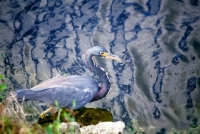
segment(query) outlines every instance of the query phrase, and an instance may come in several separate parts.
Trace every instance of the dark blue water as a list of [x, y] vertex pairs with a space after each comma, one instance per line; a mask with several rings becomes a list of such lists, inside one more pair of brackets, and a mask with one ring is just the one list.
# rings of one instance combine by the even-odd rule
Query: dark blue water
[[149, 133], [156, 133], [161, 134], [172, 132], [172, 128], [179, 130], [186, 130], [191, 132], [199, 130], [200, 108], [200, 28], [200, 5], [199, 0], [151, 0], [147, 1], [135, 0], [75, 0], [63, 0], [59, 1], [53, 0], [23, 0], [0, 0], [0, 55], [0, 72], [5, 75], [8, 86], [8, 91], [12, 91], [19, 88], [30, 88], [43, 81], [60, 74], [75, 75], [88, 75], [93, 76], [85, 66], [81, 58], [82, 54], [90, 47], [94, 45], [99, 45], [103, 46], [109, 51], [131, 61], [131, 64], [119, 63], [115, 61], [101, 59], [97, 59], [98, 63], [108, 71], [112, 82], [112, 90], [109, 95], [105, 98], [87, 105], [87, 107], [95, 107], [104, 108], [112, 112], [115, 120], [123, 120], [126, 124], [126, 130], [133, 127], [131, 120], [138, 120], [137, 132], [144, 130]]

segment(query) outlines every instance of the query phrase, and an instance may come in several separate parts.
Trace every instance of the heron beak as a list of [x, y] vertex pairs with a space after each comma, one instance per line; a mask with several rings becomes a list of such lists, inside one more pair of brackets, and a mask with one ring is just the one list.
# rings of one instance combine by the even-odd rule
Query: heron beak
[[105, 52], [101, 53], [101, 56], [109, 59], [116, 60], [116, 61], [128, 63], [128, 61], [126, 61], [120, 58], [119, 56]]

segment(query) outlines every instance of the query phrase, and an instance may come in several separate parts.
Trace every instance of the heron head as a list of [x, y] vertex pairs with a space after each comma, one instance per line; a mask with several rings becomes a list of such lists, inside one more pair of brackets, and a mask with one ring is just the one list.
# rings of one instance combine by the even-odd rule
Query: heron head
[[108, 53], [108, 52], [104, 47], [100, 46], [94, 46], [89, 49], [88, 50], [89, 52], [96, 56], [102, 56], [101, 53]]
[[104, 58], [108, 58], [114, 60], [116, 60], [122, 62], [127, 62], [123, 60], [118, 56], [113, 54], [108, 53], [108, 52], [104, 47], [100, 46], [94, 46], [89, 49], [87, 50], [91, 51], [89, 52], [96, 56], [100, 56]]

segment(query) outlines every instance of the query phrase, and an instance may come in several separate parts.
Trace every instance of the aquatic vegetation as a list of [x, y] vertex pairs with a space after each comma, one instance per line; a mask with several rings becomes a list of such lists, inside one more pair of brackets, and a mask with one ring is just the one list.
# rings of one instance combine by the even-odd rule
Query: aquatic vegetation
[[[60, 117], [61, 115], [62, 110], [61, 108], [58, 112], [58, 115], [56, 115], [54, 120], [51, 122], [45, 125], [44, 124], [42, 125], [38, 122], [28, 123], [25, 119], [25, 114], [15, 112], [15, 114], [11, 115], [7, 114], [6, 112], [8, 109], [2, 104], [0, 104], [0, 132], [4, 132], [1, 134], [6, 134], [10, 133], [12, 134], [16, 133], [23, 134], [35, 134], [42, 133], [55, 134], [59, 134], [60, 132], [60, 128], [61, 122], [63, 122], [63, 120], [61, 121]], [[70, 114], [64, 113], [66, 114], [62, 114], [62, 118], [64, 118], [66, 122], [66, 123], [70, 121], [74, 121], [74, 117]], [[73, 132], [75, 128], [71, 127], [70, 127], [70, 131]], [[20, 115], [24, 115], [24, 117], [23, 117]], [[21, 109], [23, 108], [19, 108], [17, 109]]]
[[5, 79], [3, 75], [0, 74], [0, 99], [1, 101], [4, 97], [5, 99], [5, 90], [7, 86], [6, 85], [4, 82], [4, 78]]
[[[21, 134], [34, 134], [43, 133], [54, 134], [58, 134], [60, 133], [59, 129], [60, 129], [61, 122], [65, 122], [67, 123], [73, 121], [75, 121], [73, 110], [72, 110], [67, 113], [65, 112], [61, 109], [58, 110], [57, 114], [52, 114], [53, 119], [52, 122], [48, 122], [48, 124], [45, 124], [45, 125], [39, 122], [34, 121], [32, 122], [27, 121], [27, 117], [29, 116], [31, 116], [24, 111], [26, 111], [23, 105], [19, 104], [15, 98], [14, 95], [11, 94], [8, 98], [9, 99], [4, 100], [3, 103], [0, 103], [0, 132], [3, 134], [8, 134], [8, 133], [12, 134], [16, 133]], [[73, 127], [72, 126], [69, 130], [73, 132]], [[12, 98], [12, 101], [9, 100]], [[62, 116], [62, 120], [61, 121], [61, 116]]]
[[45, 129], [44, 129], [36, 123], [31, 124], [31, 125], [26, 123], [23, 119], [20, 119], [20, 116], [16, 114], [18, 113], [12, 115], [8, 115], [7, 111], [4, 105], [2, 104], [0, 104], [0, 132], [3, 134], [8, 134], [8, 133], [12, 134], [16, 133], [23, 134], [30, 134], [45, 133]]

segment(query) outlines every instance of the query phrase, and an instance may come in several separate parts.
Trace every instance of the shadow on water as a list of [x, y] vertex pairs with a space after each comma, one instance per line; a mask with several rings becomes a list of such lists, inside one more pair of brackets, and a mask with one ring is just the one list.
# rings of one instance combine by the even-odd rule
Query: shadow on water
[[0, 2], [0, 56], [0, 71], [6, 78], [7, 92], [22, 88], [30, 88], [58, 74], [77, 75], [87, 75], [95, 77], [86, 67], [80, 56], [90, 47], [96, 45], [104, 46], [107, 50], [122, 57], [126, 60], [130, 60], [131, 64], [125, 64], [114, 61], [105, 61], [102, 59], [97, 59], [98, 63], [107, 70], [111, 78], [112, 84], [112, 90], [106, 98], [86, 105], [88, 107], [96, 107], [106, 109], [112, 113], [114, 120], [123, 120], [126, 124], [126, 129], [132, 127], [132, 120], [137, 120], [139, 126], [146, 129], [151, 127], [151, 130], [145, 130], [151, 133], [165, 133], [170, 132], [171, 128], [179, 130], [187, 130], [199, 128], [199, 101], [198, 97], [200, 86], [200, 70], [199, 66], [200, 50], [199, 46], [200, 44], [200, 25], [200, 5], [198, 0], [170, 0], [166, 1], [158, 0], [139, 1], [139, 0], [132, 1], [102, 0], [96, 1], [84, 0], [76, 1], [70, 0], [66, 1], [62, 0], [56, 1], [12, 1], [6, 0]]

